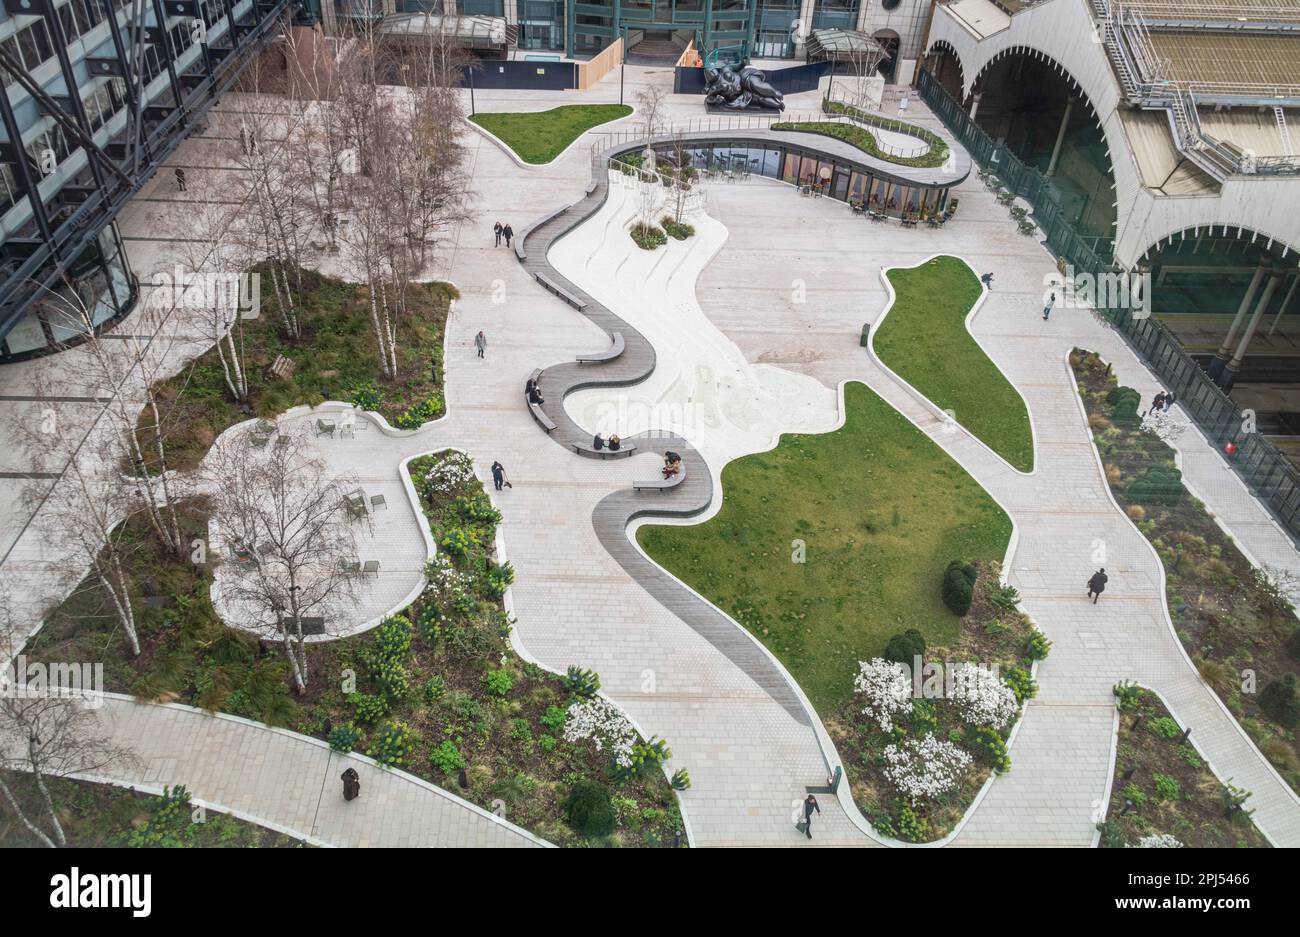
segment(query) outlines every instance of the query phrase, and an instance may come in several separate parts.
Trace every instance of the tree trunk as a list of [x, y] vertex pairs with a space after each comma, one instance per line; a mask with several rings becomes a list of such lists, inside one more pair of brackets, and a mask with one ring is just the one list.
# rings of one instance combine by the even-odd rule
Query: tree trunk
[[0, 789], [16, 815], [25, 828], [41, 841], [44, 846], [51, 849], [58, 848], [53, 840], [35, 825], [26, 815], [17, 802], [12, 792], [6, 783], [0, 778]]

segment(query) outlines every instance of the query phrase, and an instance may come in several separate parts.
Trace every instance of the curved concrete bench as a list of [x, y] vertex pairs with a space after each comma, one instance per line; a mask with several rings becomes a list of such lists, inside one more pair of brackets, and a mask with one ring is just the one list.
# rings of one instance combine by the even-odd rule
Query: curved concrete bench
[[573, 448], [577, 454], [588, 457], [604, 459], [630, 456], [636, 449], [635, 445], [622, 444], [616, 451], [605, 448], [598, 450], [589, 444], [574, 441]]
[[539, 404], [529, 403], [528, 405], [531, 413], [536, 422], [549, 434], [555, 429], [557, 424], [548, 417]]
[[625, 349], [625, 340], [622, 332], [614, 331], [612, 335], [612, 345], [604, 351], [582, 355], [576, 358], [577, 363], [600, 363], [612, 360], [622, 355]]
[[657, 490], [661, 492], [668, 490], [677, 486], [685, 479], [686, 473], [684, 466], [678, 473], [666, 479], [661, 478], [652, 480], [638, 481], [633, 482], [633, 488], [638, 491], [647, 490]]
[[580, 311], [586, 308], [586, 303], [557, 284], [544, 274], [540, 272], [534, 272], [535, 279], [546, 289], [576, 309]]

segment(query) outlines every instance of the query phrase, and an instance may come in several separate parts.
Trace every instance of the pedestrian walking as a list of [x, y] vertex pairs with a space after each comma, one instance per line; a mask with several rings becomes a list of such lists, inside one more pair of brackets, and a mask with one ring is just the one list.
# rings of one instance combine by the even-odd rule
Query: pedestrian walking
[[1171, 391], [1165, 395], [1165, 398], [1163, 408], [1164, 412], [1168, 412], [1175, 401], [1175, 396]]
[[239, 128], [239, 144], [241, 155], [246, 156], [248, 155], [248, 146], [246, 133], [242, 126]]
[[480, 330], [475, 337], [474, 344], [477, 350], [477, 356], [481, 359], [485, 357], [485, 352], [487, 345], [487, 341], [484, 332]]
[[980, 279], [986, 288], [991, 290], [992, 283], [994, 274], [992, 272], [981, 275]]
[[1152, 405], [1148, 411], [1148, 415], [1150, 415], [1156, 411], [1163, 409], [1165, 401], [1167, 398], [1165, 392], [1160, 392], [1153, 398]]
[[1054, 291], [1053, 291], [1044, 305], [1042, 317], [1044, 321], [1048, 320], [1053, 307], [1056, 301], [1056, 297]]
[[502, 235], [504, 238], [507, 248], [511, 247], [511, 240], [515, 234], [508, 223], [502, 227]]
[[179, 192], [186, 192], [186, 175], [184, 169], [178, 167], [174, 169], [174, 173]]
[[494, 223], [494, 228], [493, 228], [495, 240], [494, 247], [499, 247], [502, 239], [503, 227], [501, 223], [498, 221]]
[[505, 480], [505, 475], [503, 465], [498, 461], [494, 461], [491, 466], [491, 473], [496, 491], [502, 491]]
[[1108, 580], [1104, 567], [1098, 570], [1088, 581], [1088, 597], [1092, 598], [1094, 604], [1096, 604], [1098, 598], [1103, 591]]
[[343, 782], [343, 795], [346, 802], [358, 798], [360, 791], [359, 775], [355, 768], [349, 767], [342, 773], [341, 778]]
[[814, 812], [820, 814], [820, 807], [814, 795], [810, 793], [803, 803], [803, 814], [804, 818], [802, 823], [797, 825], [798, 829], [805, 834], [808, 839], [812, 839], [811, 832], [811, 818]]

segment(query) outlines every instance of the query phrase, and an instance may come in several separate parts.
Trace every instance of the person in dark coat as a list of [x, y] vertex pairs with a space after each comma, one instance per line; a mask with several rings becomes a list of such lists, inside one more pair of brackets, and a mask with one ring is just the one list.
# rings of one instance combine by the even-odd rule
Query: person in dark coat
[[186, 192], [186, 175], [183, 168], [178, 167], [174, 169], [174, 173], [179, 192]]
[[499, 461], [494, 461], [491, 466], [491, 473], [496, 491], [502, 491], [505, 478], [504, 468]]
[[511, 240], [515, 234], [508, 223], [502, 227], [502, 235], [508, 248], [511, 246]]
[[820, 814], [820, 808], [814, 795], [810, 793], [805, 800], [803, 806], [805, 832], [808, 839], [811, 839], [811, 818], [814, 812]]
[[544, 398], [541, 393], [539, 384], [534, 383], [528, 394], [528, 400], [530, 404], [544, 404]]
[[503, 227], [499, 221], [495, 222], [493, 230], [495, 239], [494, 246], [500, 246], [502, 238]]
[[1148, 416], [1158, 410], [1162, 410], [1166, 399], [1166, 395], [1164, 392], [1160, 392], [1153, 398], [1152, 405], [1148, 412]]
[[355, 768], [349, 767], [342, 773], [341, 778], [343, 782], [343, 795], [346, 801], [351, 801], [359, 796], [360, 790], [359, 775]]
[[605, 441], [599, 433], [596, 433], [593, 439], [593, 448], [598, 451], [603, 450], [605, 446]]
[[609, 438], [607, 445], [610, 451], [619, 451], [621, 444], [621, 438], [616, 434], [612, 434]]
[[1104, 590], [1108, 577], [1103, 566], [1088, 581], [1088, 596], [1093, 599], [1093, 604], [1095, 604], [1100, 595]]

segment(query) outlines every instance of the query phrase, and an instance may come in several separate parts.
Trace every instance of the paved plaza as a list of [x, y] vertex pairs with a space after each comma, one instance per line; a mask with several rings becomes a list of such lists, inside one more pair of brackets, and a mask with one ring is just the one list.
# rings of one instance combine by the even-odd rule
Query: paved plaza
[[[996, 779], [952, 839], [954, 846], [1092, 846], [1108, 795], [1115, 728], [1114, 683], [1132, 679], [1158, 692], [1218, 777], [1253, 792], [1254, 822], [1277, 845], [1300, 846], [1300, 802], [1195, 672], [1170, 624], [1158, 556], [1111, 498], [1066, 358], [1074, 346], [1096, 351], [1147, 401], [1160, 387], [1120, 338], [1088, 309], [1058, 309], [1047, 323], [1039, 315], [1044, 280], [1055, 261], [1034, 237], [1025, 237], [973, 175], [959, 187], [959, 215], [941, 229], [869, 223], [836, 200], [803, 197], [792, 187], [766, 178], [706, 184], [696, 238], [646, 263], [604, 234], [632, 209], [617, 173], [603, 212], [525, 263], [492, 241], [492, 221], [509, 221], [516, 230], [588, 197], [595, 131], [547, 167], [525, 167], [493, 141], [468, 128], [471, 215], [441, 252], [435, 275], [461, 290], [449, 320], [445, 362], [447, 415], [415, 431], [399, 431], [363, 415], [350, 438], [314, 437], [307, 428], [318, 415], [343, 412], [340, 403], [282, 417], [280, 431], [299, 434], [326, 464], [387, 501], [358, 536], [359, 557], [382, 562], [337, 635], [363, 630], [410, 601], [428, 551], [423, 518], [401, 479], [402, 460], [451, 446], [469, 453], [483, 478], [493, 460], [504, 464], [514, 487], [492, 497], [504, 516], [500, 537], [517, 576], [509, 597], [520, 654], [556, 672], [575, 664], [598, 671], [603, 689], [646, 734], [664, 737], [694, 783], [679, 798], [693, 846], [800, 845], [790, 819], [807, 786], [821, 784], [840, 762], [815, 712], [783, 668], [738, 626], [650, 564], [634, 547], [635, 516], [678, 495], [627, 494], [635, 481], [655, 476], [664, 444], [612, 462], [579, 458], [562, 435], [593, 431], [610, 412], [641, 414], [618, 430], [629, 436], [652, 426], [678, 435], [702, 470], [681, 497], [700, 499], [690, 523], [715, 514], [725, 496], [719, 477], [727, 460], [772, 446], [779, 432], [832, 430], [842, 419], [842, 384], [863, 381], [947, 451], [995, 498], [1016, 524], [1006, 572], [1026, 611], [1054, 644], [1011, 746], [1013, 771]], [[363, 766], [364, 814], [343, 815], [329, 789], [346, 760], [306, 737], [184, 708], [109, 699], [103, 717], [113, 737], [139, 757], [110, 779], [125, 784], [185, 783], [200, 801], [328, 845], [538, 845], [530, 835], [408, 775]], [[970, 330], [1029, 404], [1037, 447], [1034, 473], [1019, 473], [901, 383], [858, 343], [863, 328], [889, 306], [882, 268], [913, 266], [936, 254], [953, 254], [995, 277]], [[16, 616], [30, 628], [85, 572], [60, 566], [51, 531], [30, 496], [33, 466], [18, 446], [1, 446], [0, 510], [16, 521], [2, 532], [0, 579]], [[1193, 427], [1176, 440], [1187, 485], [1254, 562], [1300, 574], [1294, 546]], [[183, 236], [186, 198], [166, 171], [155, 178], [121, 219], [122, 233], [142, 283], [171, 266], [171, 242]], [[605, 347], [604, 311], [625, 323], [652, 348], [653, 372], [638, 386], [579, 390], [562, 406], [561, 379], [575, 355]], [[229, 121], [247, 103], [229, 94], [204, 134], [187, 140], [172, 161], [193, 175], [232, 172]], [[811, 845], [878, 845], [843, 784], [838, 803], [825, 794]], [[618, 100], [618, 83], [608, 80], [585, 92], [477, 92], [479, 109], [508, 111]], [[65, 354], [68, 424], [93, 438], [105, 400], [133, 389], [85, 385], [75, 349]], [[554, 366], [547, 388], [559, 430], [548, 440], [521, 399], [530, 373]], [[176, 371], [206, 344], [179, 318], [150, 351]], [[0, 371], [0, 413], [9, 417], [32, 405], [31, 367], [19, 364]], [[534, 282], [540, 263], [596, 301], [581, 313]], [[1094, 607], [1082, 594], [1099, 543], [1112, 574], [1104, 600]], [[699, 97], [667, 95], [668, 120], [698, 119]], [[671, 80], [671, 70], [629, 67], [627, 90]], [[907, 118], [948, 136], [917, 100]], [[816, 109], [819, 91], [788, 97], [791, 110]], [[478, 358], [472, 340], [481, 329], [490, 340], [486, 357]]]

